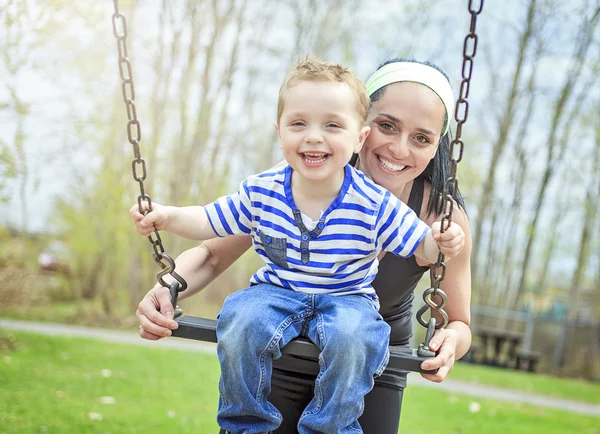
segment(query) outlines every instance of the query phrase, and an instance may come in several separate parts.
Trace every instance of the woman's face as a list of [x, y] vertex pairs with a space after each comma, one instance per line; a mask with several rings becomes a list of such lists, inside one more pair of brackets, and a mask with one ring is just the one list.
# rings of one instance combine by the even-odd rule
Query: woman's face
[[411, 82], [389, 84], [380, 100], [373, 104], [371, 112], [371, 131], [360, 153], [360, 168], [378, 184], [399, 196], [405, 186], [423, 172], [437, 150], [445, 118], [445, 108], [440, 98], [430, 89], [422, 84]]

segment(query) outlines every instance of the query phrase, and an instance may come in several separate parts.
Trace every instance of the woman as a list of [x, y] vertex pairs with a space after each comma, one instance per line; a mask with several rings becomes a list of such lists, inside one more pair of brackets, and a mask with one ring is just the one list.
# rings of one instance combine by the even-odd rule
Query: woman
[[[377, 71], [394, 70], [389, 79], [371, 87], [371, 131], [354, 165], [377, 183], [387, 189], [416, 211], [420, 218], [430, 225], [440, 218], [439, 197], [449, 172], [448, 152], [450, 140], [448, 125], [452, 111], [448, 102], [450, 98], [438, 89], [450, 89], [447, 77], [434, 65], [395, 58], [383, 64]], [[448, 327], [436, 331], [430, 343], [431, 349], [438, 352], [434, 359], [423, 362], [422, 368], [426, 370], [438, 369], [437, 374], [421, 374], [429, 381], [440, 382], [445, 379], [455, 362], [467, 352], [471, 342], [469, 305], [471, 288], [470, 273], [471, 238], [469, 226], [461, 196], [457, 194], [458, 207], [454, 207], [453, 218], [464, 230], [466, 237], [464, 250], [449, 263], [441, 287], [449, 297], [445, 308], [449, 318]], [[391, 327], [390, 345], [407, 345], [411, 334], [411, 310], [415, 287], [429, 265], [413, 257], [407, 259], [388, 255], [380, 258], [379, 271], [373, 284], [381, 303], [380, 313]], [[284, 421], [276, 433], [295, 433], [297, 421], [313, 395], [315, 374], [319, 371], [316, 362], [285, 355], [273, 363], [272, 391], [268, 399], [283, 413]], [[242, 255], [250, 246], [250, 237], [229, 237], [224, 239], [214, 239], [181, 254], [177, 259], [177, 271], [188, 281], [188, 289], [182, 294], [182, 298], [194, 295]], [[359, 422], [366, 434], [397, 433], [403, 391], [406, 384], [406, 373], [388, 369], [375, 382], [375, 388], [365, 397], [365, 410]], [[168, 335], [176, 328], [168, 290], [157, 285], [141, 301], [136, 314], [140, 321], [140, 336], [152, 341]]]

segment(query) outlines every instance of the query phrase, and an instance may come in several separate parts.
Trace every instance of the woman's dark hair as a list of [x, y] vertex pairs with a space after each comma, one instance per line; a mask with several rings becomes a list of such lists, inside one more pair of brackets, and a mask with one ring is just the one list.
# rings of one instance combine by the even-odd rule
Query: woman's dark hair
[[[442, 214], [444, 201], [440, 200], [444, 192], [444, 187], [446, 180], [450, 175], [451, 166], [449, 158], [449, 151], [452, 138], [450, 128], [447, 133], [442, 136], [436, 153], [424, 171], [419, 176], [430, 182], [431, 186], [431, 191], [427, 207], [427, 215], [435, 214], [437, 215]], [[410, 62], [417, 63], [432, 67], [441, 73], [449, 80], [445, 72], [435, 65], [427, 61], [422, 62], [414, 59], [394, 58], [386, 61], [379, 66], [377, 70], [390, 63], [403, 62]], [[387, 85], [371, 94], [371, 105], [381, 99], [385, 92]], [[456, 200], [459, 206], [464, 209], [465, 205], [459, 189], [456, 193]], [[445, 118], [443, 129], [449, 121], [448, 112]], [[449, 191], [450, 195], [454, 192]]]

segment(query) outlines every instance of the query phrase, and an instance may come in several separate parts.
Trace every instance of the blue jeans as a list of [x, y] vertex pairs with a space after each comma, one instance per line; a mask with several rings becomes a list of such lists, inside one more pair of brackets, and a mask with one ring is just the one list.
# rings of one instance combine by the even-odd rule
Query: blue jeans
[[220, 396], [217, 421], [222, 428], [233, 434], [265, 433], [276, 429], [282, 421], [280, 413], [267, 399], [271, 388], [272, 360], [280, 357], [282, 348], [293, 339], [301, 335], [306, 336], [322, 350], [319, 359], [320, 371], [315, 383], [314, 397], [300, 417], [298, 428], [299, 434], [328, 433], [363, 433], [357, 420], [363, 412], [364, 397], [373, 387], [374, 379], [383, 372], [389, 359], [389, 326], [379, 314], [377, 304], [367, 295], [334, 296], [321, 294], [317, 295], [306, 294], [272, 285], [260, 284], [234, 293], [227, 297], [218, 318], [217, 333], [218, 340], [217, 351], [221, 367]]

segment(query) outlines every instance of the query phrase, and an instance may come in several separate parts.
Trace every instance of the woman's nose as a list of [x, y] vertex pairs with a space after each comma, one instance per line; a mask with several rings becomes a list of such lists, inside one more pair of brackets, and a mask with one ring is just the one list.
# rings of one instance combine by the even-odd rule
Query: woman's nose
[[389, 146], [391, 152], [393, 157], [400, 159], [405, 157], [409, 155], [410, 149], [409, 151], [408, 137], [401, 134], [395, 136]]

